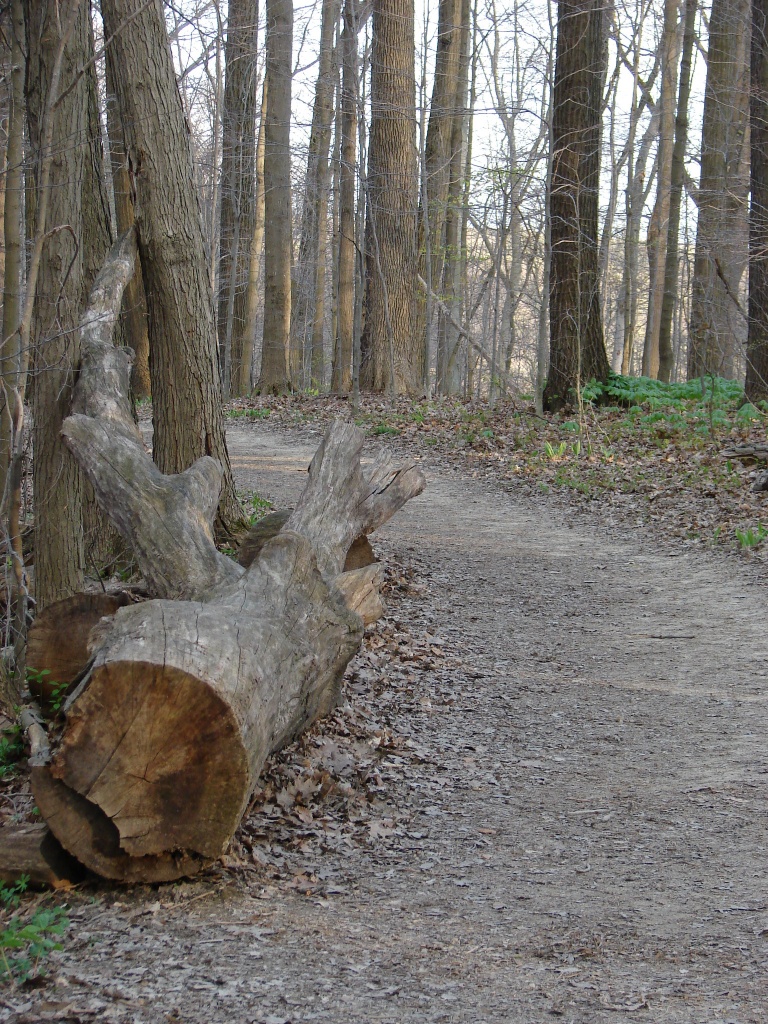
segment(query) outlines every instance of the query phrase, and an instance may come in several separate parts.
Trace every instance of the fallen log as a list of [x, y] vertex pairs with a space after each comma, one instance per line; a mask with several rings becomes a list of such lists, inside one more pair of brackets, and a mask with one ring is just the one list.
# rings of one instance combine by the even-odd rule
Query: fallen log
[[337, 420], [329, 429], [310, 466], [305, 490], [279, 532], [262, 545], [247, 568], [216, 551], [212, 530], [222, 477], [220, 464], [207, 456], [177, 476], [165, 476], [153, 465], [132, 419], [128, 396], [130, 353], [113, 347], [111, 335], [124, 285], [131, 275], [136, 243], [130, 233], [118, 242], [94, 286], [81, 329], [82, 367], [75, 395], [75, 412], [63, 423], [63, 438], [93, 485], [99, 503], [133, 551], [153, 600], [119, 608], [111, 619], [102, 619], [90, 634], [91, 664], [63, 707], [64, 720], [46, 756], [36, 758], [31, 780], [40, 812], [65, 849], [98, 875], [125, 881], [163, 881], [194, 873], [222, 853], [239, 823], [265, 758], [338, 703], [343, 670], [360, 645], [364, 622], [380, 614], [378, 565], [343, 572], [351, 546], [386, 521], [425, 484], [416, 466], [395, 466], [383, 454], [364, 470], [360, 462], [363, 437], [354, 426]]
[[0, 832], [0, 881], [11, 884], [25, 878], [30, 888], [62, 888], [82, 880], [85, 874], [83, 867], [63, 849], [46, 824], [5, 825]]

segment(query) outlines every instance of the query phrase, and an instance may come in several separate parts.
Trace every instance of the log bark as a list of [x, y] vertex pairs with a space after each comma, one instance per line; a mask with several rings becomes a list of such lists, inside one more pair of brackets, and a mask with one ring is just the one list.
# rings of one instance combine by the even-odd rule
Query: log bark
[[305, 490], [279, 533], [264, 543], [247, 569], [215, 550], [211, 529], [221, 483], [221, 465], [205, 456], [180, 476], [163, 476], [143, 448], [127, 404], [130, 357], [108, 341], [136, 247], [131, 234], [121, 240], [96, 284], [80, 330], [84, 358], [75, 398], [76, 412], [64, 422], [64, 440], [94, 486], [98, 500], [135, 553], [153, 600], [118, 610], [111, 623], [90, 634], [94, 661], [64, 706], [64, 724], [47, 757], [38, 757], [32, 772], [34, 795], [44, 818], [64, 847], [95, 873], [125, 881], [162, 881], [193, 873], [222, 853], [240, 821], [265, 758], [337, 704], [344, 669], [361, 642], [364, 622], [378, 615], [379, 566], [343, 572], [352, 543], [382, 524], [425, 484], [416, 466], [394, 466], [382, 455], [363, 471], [359, 461], [363, 437], [352, 424], [333, 423], [311, 463]]
[[105, 617], [112, 617], [119, 608], [131, 603], [131, 596], [125, 592], [78, 594], [50, 605], [37, 617], [30, 628], [27, 640], [26, 663], [28, 684], [32, 694], [39, 703], [44, 714], [56, 713], [68, 689], [87, 667], [91, 657], [88, 641], [92, 630]]
[[70, 883], [81, 881], [85, 874], [83, 867], [63, 849], [46, 824], [25, 824], [17, 826], [5, 826], [0, 832], [0, 880], [10, 885], [25, 876], [31, 888], [64, 888]]

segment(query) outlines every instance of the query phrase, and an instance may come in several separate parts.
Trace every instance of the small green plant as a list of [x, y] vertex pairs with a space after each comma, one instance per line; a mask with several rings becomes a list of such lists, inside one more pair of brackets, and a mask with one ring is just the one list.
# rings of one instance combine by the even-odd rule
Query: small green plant
[[[271, 502], [254, 491], [241, 494], [239, 496], [245, 507], [249, 517], [249, 524], [253, 525], [267, 514], [272, 511], [274, 506]], [[224, 549], [225, 553], [230, 553], [229, 549]]]
[[383, 423], [376, 426], [373, 430], [373, 434], [378, 435], [399, 435], [399, 428]]
[[0, 738], [0, 779], [11, 775], [16, 771], [18, 762], [23, 757], [23, 747], [21, 726], [15, 725], [4, 730]]
[[735, 532], [739, 545], [743, 549], [751, 549], [759, 546], [768, 534], [768, 529], [761, 524], [755, 528], [749, 527], [745, 530], [736, 529]]
[[546, 455], [549, 460], [556, 460], [561, 459], [565, 456], [567, 449], [567, 442], [563, 441], [555, 448], [548, 440], [545, 444], [545, 451]]
[[64, 683], [54, 682], [49, 701], [49, 705], [54, 712], [58, 712], [61, 708], [69, 688], [69, 683]]
[[270, 416], [271, 410], [267, 408], [247, 408], [237, 407], [239, 408], [230, 409], [226, 411], [225, 415], [229, 418], [266, 419]]
[[11, 886], [0, 884], [0, 899], [5, 911], [0, 933], [0, 983], [19, 985], [36, 976], [44, 974], [40, 964], [51, 952], [62, 948], [60, 939], [69, 923], [64, 907], [37, 907], [30, 915], [17, 912], [21, 895], [26, 891], [29, 877], [23, 876]]

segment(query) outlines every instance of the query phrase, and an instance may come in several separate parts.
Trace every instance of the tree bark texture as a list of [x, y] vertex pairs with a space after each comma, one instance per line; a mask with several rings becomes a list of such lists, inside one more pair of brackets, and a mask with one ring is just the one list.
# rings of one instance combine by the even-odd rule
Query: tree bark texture
[[[107, 126], [117, 231], [118, 235], [124, 234], [135, 222], [131, 183], [125, 146], [115, 92], [113, 67], [114, 51], [110, 45], [105, 52], [107, 95]], [[125, 343], [134, 350], [134, 360], [131, 382], [132, 391], [136, 398], [149, 398], [151, 394], [151, 383], [149, 367], [149, 343], [147, 319], [147, 309], [141, 267], [137, 265], [133, 276], [126, 287], [123, 298], [122, 320]]]
[[750, 4], [747, 0], [714, 0], [710, 20], [702, 136], [701, 173], [697, 196], [698, 218], [689, 332], [688, 377], [692, 378], [711, 373], [729, 377], [733, 375], [735, 350], [744, 346], [746, 324], [737, 302], [746, 265], [748, 248], [749, 138], [749, 45]]
[[675, 136], [671, 162], [670, 201], [663, 297], [660, 315], [659, 340], [659, 380], [670, 382], [674, 372], [674, 353], [672, 341], [673, 318], [678, 299], [679, 261], [679, 235], [681, 203], [685, 169], [685, 154], [688, 137], [688, 110], [690, 91], [691, 67], [697, 7], [697, 0], [686, 0], [685, 7], [678, 99], [675, 123]]
[[[49, 109], [59, 98], [49, 96], [52, 67], [60, 42], [55, 6], [31, 4], [25, 7], [28, 54], [26, 77], [27, 120], [33, 163], [31, 189], [39, 190], [43, 151], [43, 119], [53, 115], [52, 158], [46, 237], [37, 283], [32, 329], [34, 452], [33, 475], [35, 511], [35, 594], [39, 608], [82, 589], [84, 554], [82, 523], [82, 481], [79, 469], [60, 440], [61, 425], [70, 408], [75, 368], [79, 358], [77, 329], [84, 276], [83, 222], [88, 140], [88, 89], [85, 75], [58, 105], [55, 113]], [[71, 83], [88, 58], [89, 8], [80, 0], [74, 29], [64, 52], [61, 76], [62, 89]], [[30, 236], [35, 234], [40, 196], [30, 205], [34, 219], [27, 225]], [[61, 12], [63, 23], [79, 0], [70, 0]]]
[[749, 315], [745, 393], [750, 402], [768, 400], [768, 0], [752, 0], [752, 23], [750, 85], [751, 183], [749, 284]]
[[[662, 356], [660, 350], [661, 315], [664, 291], [667, 245], [669, 229], [677, 83], [677, 68], [680, 38], [678, 28], [678, 0], [665, 0], [661, 48], [661, 75], [659, 137], [656, 161], [657, 169], [657, 187], [656, 198], [648, 230], [647, 244], [650, 276], [648, 311], [643, 356], [643, 375], [659, 379]], [[670, 368], [671, 350], [664, 353], [664, 366]]]
[[459, 11], [460, 25], [460, 50], [455, 99], [451, 124], [450, 164], [444, 227], [444, 255], [442, 277], [442, 292], [450, 317], [440, 312], [438, 316], [437, 355], [437, 387], [440, 394], [455, 395], [460, 392], [462, 376], [460, 334], [455, 325], [460, 322], [463, 295], [462, 274], [466, 256], [462, 243], [463, 201], [464, 182], [463, 167], [467, 134], [467, 102], [471, 11], [470, 0], [462, 0]]
[[3, 224], [5, 255], [3, 286], [2, 347], [0, 354], [0, 375], [5, 386], [0, 399], [0, 495], [5, 495], [12, 440], [12, 421], [5, 395], [18, 385], [20, 359], [18, 330], [21, 316], [21, 274], [23, 262], [22, 220], [24, 177], [23, 173], [24, 121], [25, 30], [22, 0], [12, 0], [10, 28], [11, 36], [11, 61], [5, 189]]
[[310, 386], [322, 388], [324, 381], [323, 337], [328, 195], [329, 191], [329, 153], [334, 111], [333, 106], [335, 69], [334, 52], [334, 36], [339, 17], [338, 0], [323, 0], [321, 28], [319, 62], [308, 151], [298, 257], [293, 276], [291, 344], [295, 354], [292, 360], [300, 366], [302, 382], [308, 367]]
[[286, 390], [294, 366], [289, 364], [291, 301], [292, 226], [290, 167], [291, 63], [293, 24], [293, 0], [268, 0], [266, 11], [266, 74], [269, 83], [265, 127], [264, 184], [265, 200], [265, 276], [263, 340], [260, 382], [262, 390], [272, 392]]
[[365, 325], [361, 342], [360, 386], [367, 391], [418, 394], [422, 391], [424, 355], [422, 340], [416, 336], [418, 292], [414, 286], [418, 270], [417, 233], [418, 185], [416, 135], [414, 58], [414, 10], [407, 0], [374, 0], [371, 63], [371, 114], [367, 188]]
[[[421, 277], [432, 282], [434, 288], [439, 288], [447, 253], [445, 233], [454, 143], [458, 140], [454, 130], [459, 103], [459, 80], [462, 62], [462, 44], [464, 37], [462, 22], [463, 0], [440, 0], [438, 7], [437, 44], [434, 75], [423, 161], [424, 182], [419, 214], [419, 238], [418, 247]], [[420, 302], [418, 306], [418, 337], [423, 345], [428, 327], [426, 322], [427, 304]], [[429, 276], [426, 268], [427, 251], [430, 255], [431, 264]], [[429, 246], [425, 236], [428, 230]]]
[[342, 59], [341, 116], [341, 154], [339, 180], [340, 193], [337, 314], [337, 336], [335, 342], [331, 387], [334, 392], [346, 394], [352, 387], [352, 360], [354, 329], [355, 283], [355, 262], [356, 258], [355, 227], [356, 150], [358, 82], [357, 31], [354, 7], [355, 0], [344, 0], [344, 29], [341, 37]]
[[225, 54], [225, 82], [222, 111], [222, 138], [219, 288], [218, 317], [219, 350], [225, 398], [244, 395], [242, 365], [248, 345], [246, 337], [249, 270], [255, 223], [255, 179], [258, 0], [229, 0]]
[[262, 258], [264, 241], [264, 217], [265, 213], [264, 178], [265, 126], [266, 108], [268, 96], [268, 80], [265, 76], [263, 84], [258, 135], [256, 148], [255, 187], [255, 205], [254, 228], [250, 254], [245, 325], [243, 331], [244, 348], [239, 369], [239, 378], [234, 384], [239, 395], [247, 395], [251, 389], [251, 379], [259, 306]]
[[163, 476], [145, 453], [127, 400], [131, 356], [108, 341], [135, 253], [130, 234], [121, 239], [95, 285], [81, 328], [83, 359], [73, 413], [64, 424], [64, 437], [126, 541], [133, 547], [153, 600], [119, 609], [113, 619], [102, 619], [90, 636], [91, 660], [65, 707], [65, 723], [52, 751], [39, 755], [32, 763], [33, 789], [41, 813], [63, 846], [97, 874], [126, 881], [161, 881], [192, 873], [222, 852], [238, 824], [266, 756], [336, 705], [343, 670], [361, 642], [364, 616], [376, 611], [377, 565], [343, 572], [352, 541], [386, 521], [425, 484], [418, 467], [394, 467], [384, 455], [363, 471], [360, 460], [363, 438], [354, 426], [338, 421], [330, 428], [310, 466], [306, 488], [280, 533], [263, 545], [247, 569], [216, 551], [211, 534], [223, 467], [206, 455], [179, 476]]
[[226, 534], [235, 531], [242, 521], [224, 436], [212, 289], [207, 266], [203, 227], [194, 176], [189, 131], [176, 81], [160, 0], [103, 0], [102, 9], [105, 35], [114, 51], [114, 80], [132, 182], [139, 251], [148, 306], [154, 433], [153, 450], [156, 463], [163, 472], [179, 473], [205, 454], [217, 459], [225, 471], [219, 511], [219, 525]]
[[544, 401], [546, 407], [554, 410], [572, 401], [572, 392], [591, 379], [606, 380], [610, 370], [604, 344], [598, 289], [598, 235], [597, 226], [600, 146], [600, 120], [605, 66], [603, 5], [597, 0], [559, 0], [556, 63], [553, 105], [551, 199], [550, 366]]

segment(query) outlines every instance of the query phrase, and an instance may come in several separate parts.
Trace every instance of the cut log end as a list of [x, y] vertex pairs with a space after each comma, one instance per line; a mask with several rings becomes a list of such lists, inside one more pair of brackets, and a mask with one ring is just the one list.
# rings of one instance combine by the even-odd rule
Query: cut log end
[[[184, 874], [219, 856], [239, 821], [252, 782], [240, 735], [240, 727], [230, 709], [206, 682], [168, 664], [117, 661], [97, 666], [69, 714], [64, 734], [51, 763], [33, 774], [34, 795], [48, 824], [69, 852], [94, 871], [112, 878], [145, 877], [148, 864], [152, 876], [177, 877], [180, 863]], [[138, 858], [145, 867], [134, 870], [130, 863]]]

